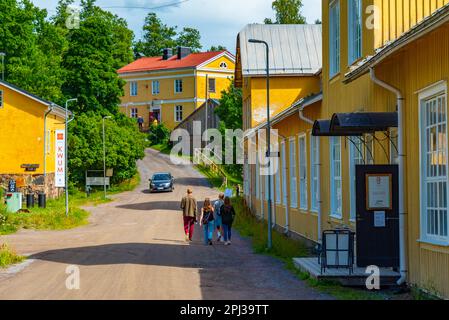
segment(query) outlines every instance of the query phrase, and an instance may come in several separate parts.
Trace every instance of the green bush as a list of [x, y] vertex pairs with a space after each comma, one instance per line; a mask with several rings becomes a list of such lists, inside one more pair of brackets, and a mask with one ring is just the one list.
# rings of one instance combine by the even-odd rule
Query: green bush
[[[117, 114], [113, 118], [105, 120], [106, 160], [106, 167], [114, 169], [114, 174], [112, 178], [112, 183], [116, 184], [132, 178], [137, 174], [137, 167], [136, 160], [144, 158], [145, 142], [145, 135], [140, 132], [137, 125], [134, 120], [128, 118], [122, 114]], [[80, 186], [84, 185], [85, 175], [85, 170], [103, 170], [103, 147], [102, 124], [102, 115], [90, 112], [75, 116], [75, 120], [69, 125], [69, 137], [68, 141], [69, 153], [69, 162], [70, 180], [75, 186]]]
[[166, 128], [164, 124], [156, 124], [158, 125], [154, 125], [150, 126], [148, 135], [148, 139], [150, 143], [150, 145], [165, 145], [169, 143], [171, 131], [167, 128]]

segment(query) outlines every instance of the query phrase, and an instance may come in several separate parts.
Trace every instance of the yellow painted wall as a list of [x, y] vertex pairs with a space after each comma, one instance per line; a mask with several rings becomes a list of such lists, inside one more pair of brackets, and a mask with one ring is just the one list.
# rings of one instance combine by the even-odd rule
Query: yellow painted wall
[[[43, 174], [44, 150], [44, 115], [48, 107], [0, 84], [0, 90], [3, 90], [3, 108], [0, 109], [0, 174]], [[64, 129], [64, 125], [59, 124], [64, 120], [50, 114], [47, 118], [48, 129], [51, 133], [50, 151], [47, 155], [47, 173], [55, 173], [55, 162], [54, 131], [57, 129]], [[39, 164], [39, 168], [34, 172], [25, 172], [25, 169], [20, 167], [24, 164]]]

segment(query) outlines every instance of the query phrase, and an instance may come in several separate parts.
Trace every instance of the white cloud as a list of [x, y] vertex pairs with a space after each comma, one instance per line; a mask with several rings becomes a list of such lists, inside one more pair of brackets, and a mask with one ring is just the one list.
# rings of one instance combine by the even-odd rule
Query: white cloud
[[[234, 52], [237, 33], [248, 23], [262, 23], [264, 18], [274, 16], [271, 6], [272, 0], [228, 0], [224, 1], [214, 0], [190, 0], [179, 5], [157, 9], [157, 13], [164, 22], [169, 25], [176, 25], [181, 29], [185, 26], [195, 27], [200, 30], [204, 49], [208, 49], [211, 45], [225, 45], [230, 51]], [[143, 35], [141, 31], [146, 14], [151, 10], [137, 9], [134, 7], [143, 7], [152, 8], [163, 5], [176, 2], [176, 0], [97, 0], [97, 6], [108, 7], [110, 11], [126, 19], [130, 27], [134, 32], [137, 39]], [[308, 23], [312, 23], [317, 19], [321, 19], [321, 0], [303, 0], [303, 13], [307, 19]], [[37, 6], [49, 9], [50, 14], [54, 14], [57, 4], [57, 0], [32, 0]], [[111, 7], [128, 7], [126, 8], [110, 8]]]

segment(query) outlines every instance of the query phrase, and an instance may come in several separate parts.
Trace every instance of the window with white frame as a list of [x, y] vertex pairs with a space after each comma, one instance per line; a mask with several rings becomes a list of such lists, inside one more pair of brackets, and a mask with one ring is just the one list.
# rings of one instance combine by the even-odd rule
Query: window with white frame
[[300, 187], [299, 185], [300, 197], [300, 208], [304, 210], [308, 210], [307, 183], [308, 178], [307, 173], [307, 156], [306, 139], [306, 135], [300, 136], [298, 141], [299, 143], [299, 181]]
[[131, 83], [130, 81], [130, 96], [137, 96], [138, 94], [138, 83], [136, 81], [132, 81]]
[[296, 143], [295, 138], [291, 138], [289, 142], [290, 164], [290, 196], [291, 202], [290, 204], [292, 208], [297, 208], [298, 206], [297, 184], [297, 170], [296, 166], [297, 161], [296, 150]]
[[183, 91], [183, 80], [181, 79], [176, 79], [175, 82], [175, 93], [182, 93]]
[[331, 211], [331, 217], [342, 218], [342, 186], [341, 163], [341, 141], [340, 137], [330, 137], [330, 154], [331, 158], [330, 169], [330, 175], [331, 179], [330, 183]]
[[362, 57], [362, 11], [361, 0], [348, 0], [348, 54], [349, 64], [351, 64], [357, 60]]
[[390, 129], [390, 163], [393, 164], [399, 164], [398, 144], [398, 132], [397, 128], [393, 128], [395, 129]]
[[259, 199], [260, 199], [260, 193], [261, 195], [260, 186], [260, 168], [258, 152], [256, 154], [256, 170], [255, 174], [256, 178], [256, 198]]
[[421, 188], [422, 192], [421, 197], [421, 229], [422, 237], [424, 241], [449, 244], [448, 203], [448, 158], [447, 113], [447, 93], [446, 84], [443, 85], [439, 85], [420, 94], [421, 115], [420, 122], [421, 130], [420, 134], [421, 148]]
[[215, 93], [216, 91], [216, 79], [214, 78], [208, 78], [208, 92], [211, 93]]
[[155, 95], [161, 94], [160, 93], [160, 82], [157, 80], [153, 81], [152, 82], [152, 94]]
[[131, 108], [131, 118], [138, 118], [138, 108]]
[[0, 108], [3, 108], [3, 92], [4, 91], [0, 90]]
[[287, 170], [288, 172], [287, 166], [286, 149], [286, 145], [285, 140], [282, 140], [281, 145], [281, 150], [282, 180], [282, 204], [287, 207]]
[[340, 0], [331, 1], [329, 9], [329, 57], [330, 75], [331, 77], [339, 73], [340, 69]]
[[365, 163], [369, 165], [373, 165], [374, 163], [375, 155], [374, 144], [375, 138], [373, 134], [366, 134], [364, 140], [365, 138]]
[[275, 178], [276, 180], [276, 186], [275, 190], [276, 196], [275, 195], [276, 204], [281, 204], [281, 166], [280, 159], [278, 159], [278, 165]]
[[318, 197], [319, 193], [318, 186], [319, 188], [319, 169], [320, 171], [319, 162], [319, 137], [311, 136], [310, 141], [311, 141], [310, 148], [311, 178], [311, 211], [317, 212], [319, 208], [319, 201]]
[[350, 198], [350, 218], [353, 222], [356, 217], [356, 166], [364, 164], [364, 160], [363, 151], [364, 153], [363, 145], [363, 141], [357, 137], [353, 137], [348, 141], [349, 145], [349, 160]]
[[182, 122], [183, 120], [183, 106], [179, 105], [177, 106], [175, 106], [175, 121], [178, 122]]

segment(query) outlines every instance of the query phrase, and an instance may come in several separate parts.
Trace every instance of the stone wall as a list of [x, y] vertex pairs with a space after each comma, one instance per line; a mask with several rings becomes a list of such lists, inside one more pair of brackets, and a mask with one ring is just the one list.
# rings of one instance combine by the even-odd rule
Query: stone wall
[[36, 175], [26, 174], [0, 174], [0, 186], [3, 190], [7, 190], [9, 182], [12, 179], [16, 181], [17, 191], [26, 194], [33, 193], [37, 195], [42, 192], [46, 193], [48, 199], [56, 198], [63, 194], [63, 188], [55, 188], [54, 185], [55, 181], [55, 177], [54, 173], [50, 173], [52, 174], [47, 174], [46, 178], [41, 174]]

